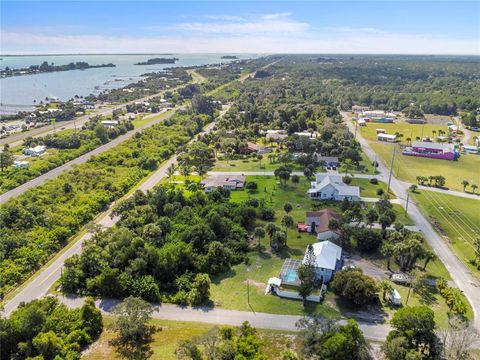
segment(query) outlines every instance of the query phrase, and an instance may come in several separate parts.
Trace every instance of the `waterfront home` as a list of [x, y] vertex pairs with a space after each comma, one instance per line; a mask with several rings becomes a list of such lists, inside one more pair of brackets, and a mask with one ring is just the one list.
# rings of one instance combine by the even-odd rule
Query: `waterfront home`
[[344, 183], [342, 179], [342, 176], [329, 174], [316, 174], [316, 178], [314, 182], [311, 183], [311, 187], [308, 191], [309, 197], [313, 200], [328, 200], [341, 201], [345, 199], [352, 201], [361, 201], [360, 192], [360, 188], [357, 186], [350, 186]]
[[232, 190], [243, 189], [245, 185], [245, 176], [241, 175], [235, 175], [212, 175], [206, 178], [201, 181], [201, 185], [205, 192], [209, 193], [219, 188], [227, 189], [228, 190]]

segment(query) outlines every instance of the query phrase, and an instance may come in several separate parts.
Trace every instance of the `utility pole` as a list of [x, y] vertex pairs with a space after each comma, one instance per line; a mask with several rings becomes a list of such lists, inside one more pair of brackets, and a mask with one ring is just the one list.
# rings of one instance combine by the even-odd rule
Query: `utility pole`
[[376, 161], [377, 157], [376, 152], [375, 154], [373, 166], [373, 175], [375, 175], [376, 174], [377, 160]]
[[410, 195], [410, 191], [408, 189], [407, 192], [407, 198], [406, 203], [405, 214], [405, 218], [407, 215], [408, 211], [409, 199]]
[[247, 279], [247, 303], [250, 307], [250, 303], [249, 288], [249, 279]]
[[389, 193], [391, 181], [393, 169], [393, 166], [395, 157], [396, 149], [395, 145], [393, 145], [393, 153], [391, 162], [390, 171], [389, 177], [387, 190], [387, 194]]
[[355, 131], [354, 138], [356, 139], [357, 130], [358, 124], [358, 118], [355, 122]]

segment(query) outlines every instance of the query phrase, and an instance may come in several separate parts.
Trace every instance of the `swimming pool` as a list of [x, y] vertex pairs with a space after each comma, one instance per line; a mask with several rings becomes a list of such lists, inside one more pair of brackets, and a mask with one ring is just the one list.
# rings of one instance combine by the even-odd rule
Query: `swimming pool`
[[292, 283], [297, 281], [297, 274], [296, 269], [289, 269], [285, 274], [283, 281], [286, 282], [290, 282]]

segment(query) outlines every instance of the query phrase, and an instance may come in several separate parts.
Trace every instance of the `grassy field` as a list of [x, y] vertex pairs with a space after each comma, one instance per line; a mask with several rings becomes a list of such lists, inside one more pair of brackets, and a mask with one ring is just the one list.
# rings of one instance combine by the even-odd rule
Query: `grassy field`
[[[151, 359], [160, 360], [173, 360], [178, 358], [175, 351], [181, 341], [204, 335], [206, 333], [215, 327], [215, 325], [195, 322], [179, 322], [153, 319], [151, 323], [162, 329], [154, 335], [151, 345], [153, 352]], [[270, 358], [279, 358], [282, 351], [288, 347], [295, 348], [295, 340], [291, 333], [271, 330], [265, 330], [259, 329], [258, 331], [261, 338], [264, 343], [263, 350]], [[121, 359], [109, 343], [114, 337], [114, 333], [108, 330], [104, 330], [99, 339], [86, 350], [82, 355], [82, 359], [88, 360], [113, 359]], [[112, 320], [112, 316], [104, 316], [104, 323], [108, 326]]]
[[397, 133], [404, 134], [400, 141], [405, 142], [408, 137], [414, 141], [417, 137], [421, 138], [426, 137], [434, 138], [433, 130], [436, 132], [435, 137], [436, 139], [439, 130], [443, 131], [448, 134], [448, 126], [444, 125], [426, 124], [424, 125], [420, 124], [398, 123], [389, 124], [375, 123], [367, 123], [367, 126], [362, 127], [358, 127], [363, 137], [368, 140], [377, 140], [377, 136], [376, 129], [384, 129], [388, 135]]
[[[316, 241], [314, 236], [304, 233], [299, 233], [292, 228], [288, 232], [288, 248], [278, 254], [270, 253], [267, 237], [261, 241], [266, 250], [260, 253], [251, 253], [248, 262], [236, 265], [227, 273], [212, 279], [211, 298], [216, 306], [237, 310], [297, 315], [307, 313], [318, 313], [331, 318], [338, 318], [356, 311], [329, 292], [325, 301], [320, 304], [309, 303], [308, 307], [304, 309], [299, 301], [281, 299], [277, 297], [264, 295], [265, 287], [269, 277], [278, 277], [285, 258], [302, 259], [307, 245]], [[278, 185], [273, 177], [253, 176], [246, 179], [258, 183], [258, 192], [239, 191], [231, 192], [232, 201], [242, 201], [252, 197], [265, 199], [268, 205], [275, 209], [277, 213], [275, 222], [279, 227], [281, 219], [284, 214], [283, 205], [287, 201], [291, 203], [294, 208], [291, 213], [296, 223], [305, 220], [305, 211], [311, 210], [317, 202], [313, 202], [306, 197], [305, 193], [309, 185], [303, 178], [299, 185], [294, 185], [289, 182], [286, 187]], [[435, 292], [429, 305], [436, 310], [438, 325], [446, 325], [447, 314], [445, 301]], [[436, 260], [429, 263], [426, 270], [432, 277], [443, 277], [450, 280], [448, 272], [440, 261]], [[368, 261], [386, 271], [386, 260], [378, 253], [371, 255], [362, 255]], [[394, 207], [401, 222], [408, 224], [412, 223], [409, 218], [404, 218], [403, 209], [395, 203]], [[420, 297], [412, 293], [408, 304], [416, 304], [421, 301]], [[388, 317], [395, 311], [385, 304], [381, 309]], [[323, 205], [338, 210], [339, 203], [329, 202]], [[407, 288], [399, 287], [399, 291], [405, 300]]]
[[467, 265], [478, 278], [480, 278], [480, 271], [469, 262], [475, 257], [473, 243], [476, 238], [480, 237], [480, 200], [469, 199], [423, 190], [414, 195], [414, 201], [419, 204], [422, 211], [428, 216], [434, 227], [448, 242], [455, 252]]
[[[252, 158], [233, 160], [228, 161], [224, 160], [217, 160], [212, 171], [229, 171], [236, 172], [240, 171], [251, 172], [257, 171], [258, 172], [267, 171], [271, 172], [283, 165], [284, 164], [277, 161], [270, 163], [266, 157], [268, 154], [263, 155], [264, 158], [260, 161], [256, 158]], [[292, 162], [287, 164], [291, 168], [295, 171], [303, 171], [304, 167], [298, 164]]]
[[386, 193], [387, 188], [387, 184], [383, 182], [379, 181], [377, 185], [370, 183], [370, 179], [357, 178], [353, 177], [351, 182], [350, 185], [355, 186], [359, 186], [360, 188], [360, 192], [362, 197], [378, 198], [381, 196], [377, 195], [377, 189], [381, 189]]
[[[397, 147], [397, 152], [393, 168], [393, 173], [399, 179], [417, 184], [416, 176], [432, 176], [441, 175], [446, 178], [446, 186], [454, 190], [464, 191], [461, 181], [466, 180], [471, 184], [476, 184], [480, 186], [480, 156], [476, 155], [461, 155], [458, 161], [450, 161], [438, 159], [432, 159], [403, 155], [399, 153]], [[390, 166], [394, 145], [372, 142], [371, 145], [374, 150], [385, 162], [389, 166]]]

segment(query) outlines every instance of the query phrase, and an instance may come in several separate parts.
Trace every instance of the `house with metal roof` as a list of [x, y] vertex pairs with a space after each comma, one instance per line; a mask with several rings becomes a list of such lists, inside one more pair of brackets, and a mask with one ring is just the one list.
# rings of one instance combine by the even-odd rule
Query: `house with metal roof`
[[361, 201], [360, 190], [359, 186], [351, 186], [344, 183], [341, 176], [329, 174], [316, 174], [316, 178], [314, 182], [311, 183], [311, 187], [308, 191], [309, 197], [313, 200], [330, 200], [341, 201], [345, 199], [352, 201]]
[[[323, 241], [312, 244], [314, 256], [315, 256], [315, 269], [316, 277], [320, 282], [325, 283], [329, 282], [333, 276], [334, 272], [341, 268], [341, 264], [342, 248], [330, 241]], [[307, 260], [307, 256], [308, 248], [307, 248], [303, 262], [304, 264]]]

